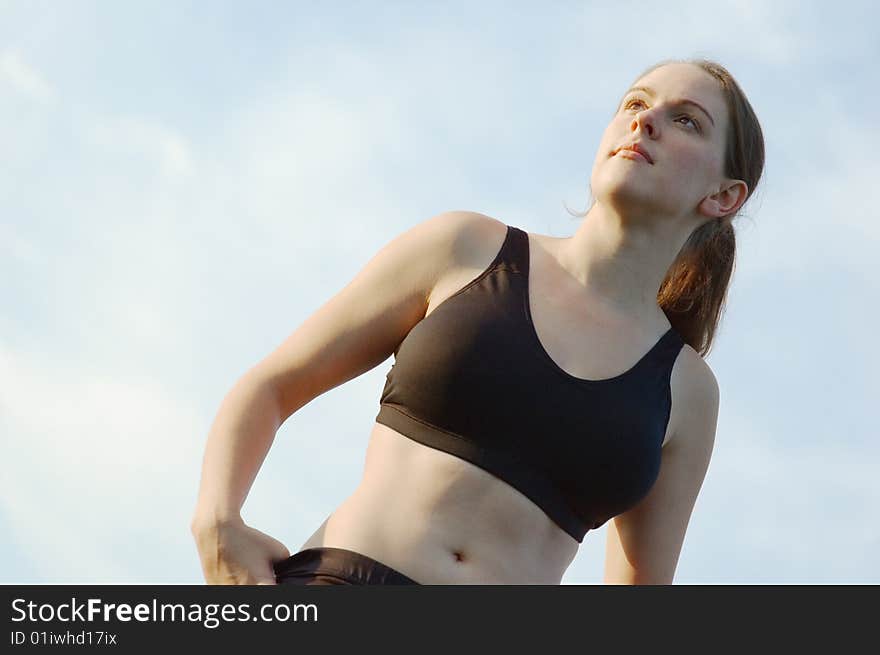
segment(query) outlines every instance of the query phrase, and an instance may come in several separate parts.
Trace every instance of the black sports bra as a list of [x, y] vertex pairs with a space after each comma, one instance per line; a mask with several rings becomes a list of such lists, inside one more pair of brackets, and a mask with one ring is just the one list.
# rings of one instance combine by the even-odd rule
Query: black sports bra
[[543, 347], [532, 324], [528, 297], [529, 245], [527, 233], [509, 224], [503, 245], [487, 269], [448, 298], [412, 328], [399, 347], [383, 388], [377, 421], [424, 445], [455, 455], [495, 475], [528, 497], [580, 544], [588, 530], [598, 528], [610, 518], [636, 505], [650, 490], [660, 471], [661, 449], [671, 410], [670, 373], [684, 340], [671, 327], [633, 367], [618, 376], [594, 381], [575, 377], [558, 366]]

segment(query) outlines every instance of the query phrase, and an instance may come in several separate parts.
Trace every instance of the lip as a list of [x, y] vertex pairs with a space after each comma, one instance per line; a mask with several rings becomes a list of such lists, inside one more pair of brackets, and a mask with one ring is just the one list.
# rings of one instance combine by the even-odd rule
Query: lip
[[619, 154], [627, 158], [637, 160], [641, 160], [653, 165], [653, 160], [647, 151], [637, 143], [633, 143], [621, 147], [614, 151], [613, 155]]

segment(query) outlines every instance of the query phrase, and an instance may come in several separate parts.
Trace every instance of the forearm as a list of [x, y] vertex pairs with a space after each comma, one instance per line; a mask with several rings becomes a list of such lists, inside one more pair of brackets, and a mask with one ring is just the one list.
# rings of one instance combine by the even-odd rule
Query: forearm
[[196, 507], [192, 519], [193, 526], [240, 519], [240, 510], [282, 422], [277, 397], [271, 386], [248, 374], [242, 377], [224, 398], [209, 432], [202, 464], [201, 478]]

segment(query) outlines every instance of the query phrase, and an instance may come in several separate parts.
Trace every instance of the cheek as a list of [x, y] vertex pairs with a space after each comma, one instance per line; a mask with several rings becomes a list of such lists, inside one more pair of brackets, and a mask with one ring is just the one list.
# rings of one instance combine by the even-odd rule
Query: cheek
[[597, 162], [607, 158], [607, 154], [613, 149], [615, 142], [607, 130], [605, 131], [599, 143], [595, 156], [594, 161]]
[[678, 162], [678, 166], [679, 172], [682, 176], [686, 176], [696, 186], [703, 187], [710, 180], [714, 180], [718, 175], [718, 171], [720, 166], [720, 162], [717, 157], [702, 150], [694, 149], [686, 149], [679, 153]]
[[705, 171], [710, 164], [710, 159], [702, 152], [696, 149], [682, 149], [678, 159], [681, 168], [690, 173], [700, 171]]
[[618, 116], [613, 119], [606, 127], [601, 136], [599, 147], [599, 152], [606, 154], [615, 147], [628, 139], [630, 135], [627, 134], [627, 128], [628, 122], [627, 118]]
[[613, 120], [606, 128], [601, 137], [593, 162], [593, 175], [596, 171], [596, 167], [602, 166], [609, 161], [609, 154], [613, 149], [627, 140], [626, 127], [626, 121]]

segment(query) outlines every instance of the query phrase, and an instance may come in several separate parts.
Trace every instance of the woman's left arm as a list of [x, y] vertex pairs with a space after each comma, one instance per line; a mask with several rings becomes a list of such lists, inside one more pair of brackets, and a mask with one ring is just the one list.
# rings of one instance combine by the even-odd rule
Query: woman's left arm
[[681, 387], [683, 411], [679, 412], [680, 423], [662, 451], [661, 471], [650, 492], [639, 504], [608, 522], [604, 579], [605, 584], [651, 585], [672, 583], [688, 524], [698, 495], [703, 483], [713, 451], [719, 406], [719, 386], [711, 369], [695, 351], [689, 350]]

